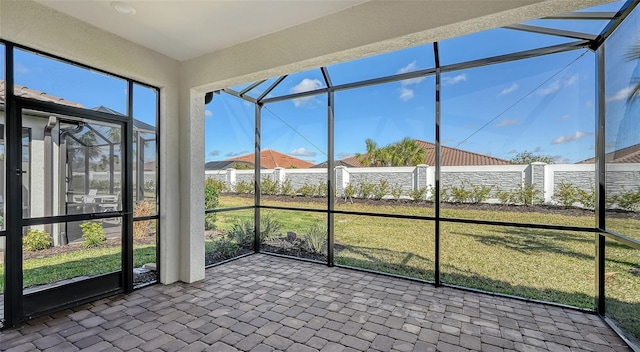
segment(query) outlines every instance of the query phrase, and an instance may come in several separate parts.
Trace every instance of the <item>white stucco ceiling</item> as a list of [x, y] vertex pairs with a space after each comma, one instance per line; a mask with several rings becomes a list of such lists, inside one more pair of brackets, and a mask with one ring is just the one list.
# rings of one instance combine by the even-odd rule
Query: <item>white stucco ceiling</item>
[[78, 1], [74, 0], [35, 0], [40, 3], [163, 54], [180, 61], [186, 60], [216, 51], [331, 14], [363, 3], [368, 0], [283, 0], [279, 1], [265, 0], [203, 0], [199, 1], [183, 0], [161, 1], [139, 0], [124, 0], [136, 10], [135, 15], [126, 15], [116, 11], [109, 0]]

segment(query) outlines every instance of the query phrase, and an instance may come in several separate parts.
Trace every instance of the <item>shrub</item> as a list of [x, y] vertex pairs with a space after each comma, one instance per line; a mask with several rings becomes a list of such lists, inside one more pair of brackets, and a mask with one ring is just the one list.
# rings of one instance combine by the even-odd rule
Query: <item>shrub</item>
[[489, 197], [493, 188], [493, 186], [480, 185], [471, 185], [471, 187], [469, 199], [470, 202], [475, 204], [485, 202]]
[[269, 177], [262, 179], [260, 186], [261, 194], [271, 195], [275, 195], [278, 194], [279, 190], [279, 183]]
[[240, 181], [235, 183], [234, 189], [235, 193], [245, 194], [249, 194], [254, 193], [255, 188], [254, 183], [253, 181]]
[[427, 189], [426, 187], [422, 187], [424, 188], [415, 189], [410, 192], [410, 196], [413, 201], [424, 201], [425, 199]]
[[226, 259], [235, 257], [239, 253], [239, 248], [238, 244], [227, 238], [221, 237], [223, 238], [218, 239], [215, 243], [214, 251], [222, 258]]
[[384, 198], [382, 197], [386, 196], [389, 190], [389, 185], [387, 180], [383, 179], [381, 179], [377, 185], [374, 185], [372, 193], [373, 193], [373, 198], [378, 200]]
[[155, 192], [156, 190], [156, 183], [153, 181], [145, 181], [143, 186], [143, 190], [146, 192]]
[[[205, 193], [205, 209], [208, 210], [214, 209], [218, 206], [219, 202], [219, 196], [221, 189], [221, 182], [215, 180], [210, 178], [205, 178], [205, 185], [204, 189]], [[213, 213], [206, 213], [205, 216], [205, 230], [210, 230], [215, 229], [215, 222], [217, 218], [217, 214]]]
[[316, 193], [316, 187], [305, 183], [304, 185], [299, 188], [296, 192], [304, 197], [313, 197]]
[[291, 196], [295, 196], [295, 191], [289, 179], [286, 179], [280, 186], [280, 193], [283, 195]]
[[625, 192], [621, 194], [615, 196], [615, 201], [620, 208], [625, 210], [632, 211], [637, 210], [640, 203], [640, 187], [634, 191]]
[[375, 186], [375, 185], [364, 180], [361, 180], [358, 185], [358, 189], [359, 195], [362, 198], [366, 199], [370, 197], [373, 193]]
[[91, 179], [89, 185], [90, 183], [90, 188], [95, 189], [102, 190], [108, 190], [110, 185], [109, 180], [101, 180]]
[[245, 248], [249, 248], [253, 246], [254, 240], [254, 232], [255, 234], [254, 224], [252, 220], [246, 220], [242, 221], [237, 221], [233, 224], [231, 229], [228, 233], [228, 237], [236, 243], [240, 247]]
[[395, 185], [391, 187], [390, 193], [393, 198], [396, 199], [400, 199], [401, 195], [402, 197], [403, 190], [401, 185], [396, 183]]
[[499, 189], [495, 191], [494, 196], [500, 200], [501, 204], [511, 204], [515, 202], [513, 198], [513, 196], [512, 192]]
[[318, 197], [327, 197], [328, 193], [328, 186], [326, 182], [322, 181], [315, 187], [315, 191], [314, 195]]
[[559, 204], [566, 207], [570, 207], [578, 201], [578, 197], [580, 189], [572, 184], [566, 183], [564, 181], [555, 186], [554, 191], [552, 198], [555, 201]]
[[542, 191], [535, 189], [533, 185], [519, 185], [519, 187], [513, 194], [513, 199], [516, 203], [528, 205], [539, 204], [543, 202], [541, 195]]
[[34, 251], [41, 250], [51, 247], [52, 241], [50, 234], [43, 230], [31, 228], [26, 232], [28, 233], [23, 237], [23, 247], [30, 251]]
[[326, 254], [327, 234], [327, 229], [326, 224], [324, 224], [320, 221], [319, 221], [312, 224], [308, 232], [304, 237], [304, 242], [310, 251], [320, 254]]
[[[152, 223], [151, 219], [146, 221], [133, 221], [133, 238], [142, 238], [148, 236], [150, 233]], [[152, 215], [154, 211], [154, 206], [151, 202], [145, 201], [141, 201], [136, 204], [134, 208], [134, 217], [142, 217]]]
[[595, 188], [592, 186], [590, 191], [586, 191], [582, 189], [578, 189], [577, 200], [580, 204], [581, 203], [584, 208], [591, 209], [595, 209], [596, 199]]
[[260, 236], [261, 242], [272, 240], [278, 237], [280, 237], [281, 233], [282, 224], [276, 219], [267, 213], [266, 215], [260, 217]]
[[471, 192], [465, 188], [464, 184], [462, 184], [458, 186], [451, 186], [450, 190], [451, 196], [451, 197], [455, 203], [463, 203], [467, 202], [470, 198], [471, 194]]
[[345, 199], [349, 198], [349, 199], [354, 197], [355, 196], [357, 191], [355, 186], [351, 183], [349, 183], [344, 189], [344, 191], [343, 191]]
[[97, 222], [84, 222], [80, 226], [82, 230], [83, 246], [86, 248], [99, 247], [106, 239], [105, 232], [103, 227], [101, 223]]

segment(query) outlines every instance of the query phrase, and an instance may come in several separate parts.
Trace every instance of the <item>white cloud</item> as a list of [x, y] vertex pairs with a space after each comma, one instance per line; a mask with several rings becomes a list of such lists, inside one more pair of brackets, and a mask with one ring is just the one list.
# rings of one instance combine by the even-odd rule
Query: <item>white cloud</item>
[[553, 159], [555, 164], [569, 164], [571, 163], [570, 159], [560, 155], [555, 155], [551, 157]]
[[221, 153], [220, 152], [219, 150], [214, 150], [208, 153], [210, 154], [208, 155], [213, 156], [217, 156]]
[[[408, 101], [414, 97], [414, 91], [407, 86], [416, 85], [422, 82], [426, 77], [417, 77], [415, 78], [407, 79], [401, 81], [400, 95], [399, 97], [404, 101]], [[407, 65], [401, 68], [396, 73], [399, 74], [410, 72], [417, 70], [417, 65], [415, 60]]]
[[567, 143], [578, 140], [587, 136], [591, 134], [589, 133], [583, 132], [578, 130], [575, 134], [567, 136], [561, 136], [552, 140], [550, 144], [560, 144]]
[[213, 112], [209, 110], [205, 110], [205, 118], [208, 118], [213, 116]]
[[506, 153], [509, 154], [516, 154], [518, 153], [517, 150], [513, 149], [511, 149], [511, 150]]
[[403, 101], [407, 101], [413, 98], [414, 96], [414, 90], [407, 88], [400, 88], [400, 96], [399, 96]]
[[507, 95], [516, 91], [519, 87], [520, 86], [516, 83], [513, 83], [511, 86], [504, 89], [501, 92], [498, 96], [500, 96]]
[[295, 156], [301, 156], [312, 157], [316, 156], [317, 153], [315, 152], [309, 151], [304, 148], [298, 148], [293, 150], [288, 154]]
[[17, 73], [23, 74], [31, 72], [29, 68], [25, 66], [20, 63], [16, 63], [14, 69]]
[[571, 118], [572, 117], [568, 114], [566, 114], [562, 116], [561, 119], [561, 120], [565, 121], [563, 120], [567, 120]]
[[543, 88], [539, 89], [537, 93], [540, 95], [548, 95], [556, 92], [561, 89], [561, 84], [559, 80], [555, 81], [549, 85]]
[[558, 91], [562, 88], [570, 86], [578, 82], [580, 77], [576, 74], [564, 80], [557, 80], [553, 82], [547, 86], [538, 90], [537, 93], [539, 95], [548, 95], [554, 93]]
[[[290, 93], [299, 93], [311, 91], [319, 89], [323, 87], [323, 84], [317, 79], [313, 79], [305, 78], [299, 83], [295, 86], [290, 89]], [[295, 106], [299, 107], [314, 99], [313, 95], [308, 97], [298, 98], [293, 100]]]
[[244, 151], [236, 152], [230, 152], [226, 154], [225, 155], [225, 156], [230, 157], [240, 156], [241, 155], [250, 153], [246, 150], [242, 150]]
[[534, 151], [534, 153], [538, 153], [542, 152], [542, 148], [540, 147], [536, 147]]
[[459, 74], [459, 75], [452, 77], [448, 77], [448, 76], [443, 78], [443, 84], [447, 85], [451, 85], [459, 83], [467, 80], [467, 78], [466, 74]]
[[629, 86], [620, 90], [610, 97], [607, 97], [606, 100], [608, 102], [613, 102], [628, 99], [632, 92], [633, 92], [634, 88], [633, 86]]
[[337, 156], [338, 160], [340, 160], [344, 159], [349, 158], [355, 155], [355, 153], [341, 152], [342, 153], [338, 153]]
[[504, 120], [499, 122], [494, 125], [494, 127], [504, 127], [512, 125], [519, 123], [519, 120], [515, 119], [506, 119]]

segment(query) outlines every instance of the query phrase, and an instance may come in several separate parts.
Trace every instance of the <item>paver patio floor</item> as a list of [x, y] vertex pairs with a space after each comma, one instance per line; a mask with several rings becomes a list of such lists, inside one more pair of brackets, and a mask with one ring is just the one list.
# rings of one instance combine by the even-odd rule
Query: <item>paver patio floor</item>
[[423, 284], [410, 281], [259, 254], [247, 257], [209, 269], [204, 281], [192, 284], [155, 285], [141, 289], [129, 295], [120, 295], [37, 319], [19, 328], [0, 332], [0, 349], [10, 351], [70, 351], [74, 350], [143, 351], [391, 351], [499, 351], [506, 350], [529, 351], [631, 351], [617, 335], [595, 315], [539, 304]]

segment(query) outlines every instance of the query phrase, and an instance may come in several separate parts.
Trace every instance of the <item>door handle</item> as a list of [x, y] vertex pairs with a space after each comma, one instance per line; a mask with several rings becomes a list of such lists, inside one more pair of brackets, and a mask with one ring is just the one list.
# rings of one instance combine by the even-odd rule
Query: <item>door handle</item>
[[19, 175], [25, 174], [28, 172], [20, 169], [16, 169], [16, 175], [21, 176]]

